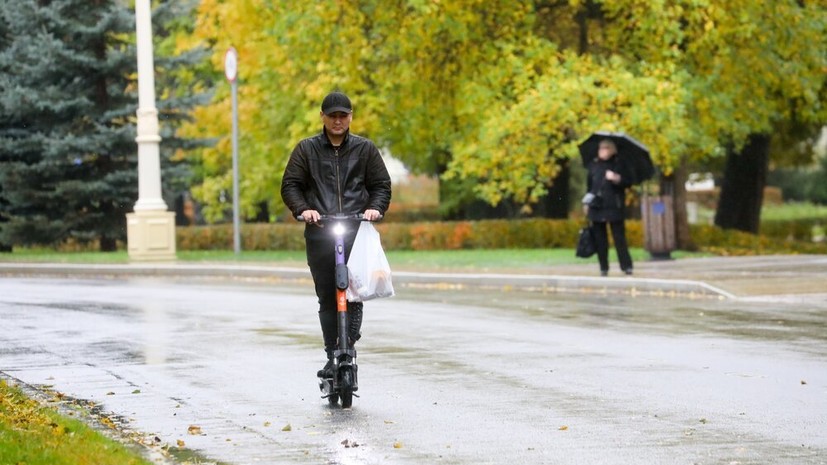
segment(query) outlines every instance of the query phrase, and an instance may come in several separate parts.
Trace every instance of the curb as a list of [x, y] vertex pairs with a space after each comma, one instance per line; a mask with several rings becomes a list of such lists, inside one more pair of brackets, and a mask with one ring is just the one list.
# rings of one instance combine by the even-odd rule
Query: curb
[[[624, 277], [617, 278], [552, 275], [437, 273], [399, 271], [393, 273], [394, 283], [403, 287], [451, 289], [481, 289], [522, 290], [553, 293], [625, 294], [635, 296], [675, 297], [737, 299], [736, 295], [701, 281]], [[289, 267], [220, 264], [214, 265], [174, 264], [57, 264], [1, 263], [0, 274], [24, 276], [91, 277], [175, 277], [248, 279], [258, 279], [284, 281], [306, 281], [311, 279], [309, 270]]]

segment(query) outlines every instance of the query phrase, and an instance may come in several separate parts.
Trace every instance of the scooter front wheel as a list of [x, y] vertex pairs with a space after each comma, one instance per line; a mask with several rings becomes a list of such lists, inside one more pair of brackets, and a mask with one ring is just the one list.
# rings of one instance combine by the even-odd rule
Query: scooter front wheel
[[350, 408], [352, 405], [353, 392], [354, 378], [352, 369], [348, 368], [344, 369], [341, 375], [340, 395], [342, 403], [342, 408]]

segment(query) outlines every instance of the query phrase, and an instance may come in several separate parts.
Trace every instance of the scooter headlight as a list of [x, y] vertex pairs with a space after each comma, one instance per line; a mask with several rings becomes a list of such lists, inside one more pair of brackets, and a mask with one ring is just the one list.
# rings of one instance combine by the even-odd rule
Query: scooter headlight
[[336, 223], [333, 227], [333, 233], [337, 236], [342, 236], [345, 232], [345, 226], [341, 223]]

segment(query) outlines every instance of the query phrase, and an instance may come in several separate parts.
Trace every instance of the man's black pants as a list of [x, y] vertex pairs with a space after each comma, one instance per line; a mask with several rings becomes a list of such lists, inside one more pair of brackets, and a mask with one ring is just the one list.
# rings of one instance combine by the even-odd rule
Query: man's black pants
[[[319, 304], [319, 316], [326, 353], [330, 358], [336, 346], [338, 334], [335, 275], [335, 238], [332, 232], [332, 223], [327, 223], [324, 228], [314, 225], [307, 225], [305, 231], [307, 261], [311, 271]], [[350, 337], [355, 340], [359, 338], [362, 316], [362, 303], [348, 303], [350, 331]], [[359, 226], [359, 222], [345, 222], [346, 230], [344, 237], [345, 253], [345, 262], [348, 258]]]

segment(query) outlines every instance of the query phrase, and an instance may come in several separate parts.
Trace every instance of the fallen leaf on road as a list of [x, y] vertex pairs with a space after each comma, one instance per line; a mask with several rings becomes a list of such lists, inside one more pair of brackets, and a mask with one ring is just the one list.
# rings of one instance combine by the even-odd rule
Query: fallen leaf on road
[[142, 392], [138, 389], [136, 389], [132, 391], [132, 394], [138, 394]]
[[804, 380], [802, 380], [800, 381], [801, 385], [805, 385], [808, 383]]
[[264, 426], [267, 427], [271, 426], [271, 422], [268, 421], [264, 423]]
[[111, 392], [107, 392], [106, 395], [109, 396], [115, 395], [115, 393], [110, 391]]
[[201, 427], [194, 425], [190, 425], [188, 428], [188, 434], [193, 435], [198, 435], [202, 434], [202, 430]]
[[403, 444], [400, 442], [395, 442], [393, 445], [393, 446], [395, 449], [399, 449], [403, 447]]
[[568, 430], [568, 426], [567, 425], [563, 425], [558, 428], [558, 430], [563, 431], [564, 431]]
[[182, 448], [186, 447], [185, 446], [185, 442], [182, 440], [178, 439], [176, 442], [177, 447]]
[[289, 423], [281, 429], [283, 430], [281, 431], [285, 431], [287, 432], [292, 431], [292, 427]]
[[100, 422], [111, 429], [116, 429], [116, 426], [112, 420], [106, 417], [101, 417]]

